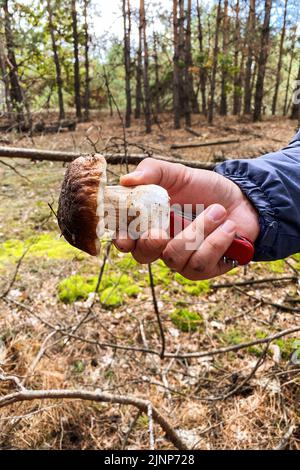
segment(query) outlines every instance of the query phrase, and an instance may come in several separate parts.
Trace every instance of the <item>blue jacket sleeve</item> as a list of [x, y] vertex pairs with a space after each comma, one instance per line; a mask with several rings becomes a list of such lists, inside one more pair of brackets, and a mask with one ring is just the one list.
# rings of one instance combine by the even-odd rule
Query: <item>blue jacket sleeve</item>
[[215, 171], [235, 182], [255, 206], [259, 214], [260, 234], [255, 244], [255, 261], [264, 261], [281, 259], [300, 251], [300, 129], [288, 146], [277, 152], [267, 154], [255, 159], [249, 159], [229, 160], [216, 166]]

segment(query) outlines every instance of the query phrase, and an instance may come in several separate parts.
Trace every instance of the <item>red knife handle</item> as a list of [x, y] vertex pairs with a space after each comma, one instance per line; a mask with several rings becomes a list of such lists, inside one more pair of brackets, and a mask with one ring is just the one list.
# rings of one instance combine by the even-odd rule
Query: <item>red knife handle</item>
[[[240, 265], [245, 265], [249, 263], [253, 258], [254, 254], [254, 247], [252, 242], [245, 237], [237, 235], [236, 236], [232, 243], [224, 255], [228, 259], [236, 261]], [[175, 233], [175, 226], [178, 233], [187, 227], [192, 221], [188, 219], [171, 211], [170, 216], [170, 237], [174, 239]]]

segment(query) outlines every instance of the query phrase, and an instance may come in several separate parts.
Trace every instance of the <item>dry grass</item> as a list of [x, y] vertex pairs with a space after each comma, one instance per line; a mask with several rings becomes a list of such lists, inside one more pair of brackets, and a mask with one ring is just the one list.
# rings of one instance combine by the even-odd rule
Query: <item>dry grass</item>
[[[72, 274], [98, 275], [99, 260], [62, 251], [59, 258], [49, 257], [47, 251], [36, 256], [34, 245], [22, 262], [15, 282], [7, 298], [0, 300], [0, 366], [5, 373], [18, 376], [31, 389], [70, 388], [107, 391], [147, 398], [169, 419], [192, 449], [249, 449], [300, 448], [299, 398], [300, 368], [291, 363], [292, 339], [288, 337], [276, 342], [275, 349], [271, 346], [264, 362], [249, 382], [226, 400], [211, 400], [234, 388], [250, 373], [264, 347], [258, 346], [211, 357], [187, 359], [161, 359], [155, 355], [96, 346], [93, 341], [116, 343], [133, 347], [160, 349], [160, 340], [149, 287], [146, 266], [125, 266], [124, 256], [113, 250], [108, 265], [107, 274], [134, 273], [135, 279], [142, 287], [136, 298], [126, 297], [123, 306], [107, 311], [97, 300], [88, 319], [76, 332], [82, 339], [69, 339], [57, 331], [50, 336], [52, 324], [69, 333], [88, 312], [87, 303], [80, 301], [66, 306], [57, 297], [57, 284]], [[242, 291], [234, 288], [216, 289], [194, 296], [187, 294], [171, 272], [166, 278], [160, 278], [160, 267], [156, 267], [157, 294], [166, 337], [167, 352], [179, 353], [208, 350], [253, 339], [299, 325], [299, 314], [284, 312], [248, 297], [245, 293], [261, 298], [295, 307], [299, 305], [299, 287], [296, 281], [275, 282], [242, 287]], [[149, 448], [148, 419], [141, 415], [127, 438], [128, 430], [137, 412], [131, 407], [78, 401], [45, 400], [11, 405], [0, 410], [0, 447], [24, 449], [92, 449]], [[12, 162], [30, 183], [7, 167], [1, 166], [0, 243], [10, 240], [24, 240], [47, 233], [58, 233], [54, 217], [49, 218], [48, 202], [56, 202], [64, 169], [61, 164], [27, 162], [19, 160]], [[275, 120], [256, 125], [236, 122], [232, 119], [218, 121], [215, 127], [205, 127], [200, 117], [194, 117], [196, 129], [209, 139], [241, 135], [242, 143], [224, 148], [225, 156], [239, 156], [277, 148], [286, 143], [293, 134], [294, 122]], [[122, 130], [115, 117], [112, 121], [99, 115], [93, 124], [80, 124], [76, 133], [35, 137], [33, 142], [27, 137], [10, 136], [11, 143], [18, 146], [86, 150], [91, 148], [86, 139], [87, 128], [91, 139], [99, 138], [96, 125], [102, 124], [101, 138], [97, 144], [100, 150], [112, 135], [121, 137]], [[159, 149], [159, 153], [169, 154], [169, 143], [195, 139], [183, 130], [174, 132], [164, 115], [160, 129], [156, 128], [152, 136], [144, 136], [142, 122], [128, 131], [128, 141]], [[216, 281], [221, 282], [294, 274], [299, 269], [298, 260], [290, 259], [287, 264], [252, 264], [245, 274], [242, 268]], [[170, 321], [170, 313], [182, 306], [200, 314], [204, 323], [194, 332], [182, 332]], [[14, 273], [18, 257], [0, 258], [0, 294], [5, 291]], [[221, 149], [182, 152], [185, 158], [209, 160]], [[154, 425], [155, 447], [161, 449], [173, 448], [158, 426]], [[4, 395], [14, 390], [14, 383], [0, 381], [0, 394]], [[44, 351], [36, 365], [35, 360], [43, 345]], [[112, 167], [115, 173], [125, 172], [124, 168]], [[274, 356], [278, 349], [282, 352], [279, 360]]]

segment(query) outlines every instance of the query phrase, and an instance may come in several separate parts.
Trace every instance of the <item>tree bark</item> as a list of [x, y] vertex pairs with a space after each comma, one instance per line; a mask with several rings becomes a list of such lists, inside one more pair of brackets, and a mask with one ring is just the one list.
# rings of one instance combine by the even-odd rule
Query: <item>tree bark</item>
[[265, 78], [266, 66], [269, 54], [269, 47], [270, 25], [270, 19], [272, 4], [272, 0], [265, 0], [265, 12], [263, 25], [261, 35], [261, 44], [258, 61], [257, 77], [254, 108], [253, 122], [260, 121], [262, 117], [262, 107], [264, 91], [264, 82]]
[[89, 45], [90, 37], [89, 39], [88, 20], [88, 14], [89, 0], [84, 0], [84, 28], [83, 26], [84, 34], [84, 66], [85, 70], [84, 93], [84, 120], [89, 122], [90, 115], [89, 117], [90, 99], [90, 85], [89, 62]]
[[281, 79], [282, 60], [283, 56], [283, 50], [286, 32], [287, 9], [288, 5], [288, 0], [285, 0], [284, 10], [283, 23], [281, 34], [278, 61], [276, 75], [275, 89], [273, 98], [272, 107], [272, 115], [275, 115], [277, 106], [278, 95]]
[[[36, 161], [70, 162], [81, 156], [87, 156], [91, 154], [82, 154], [73, 152], [59, 151], [55, 151], [35, 149], [7, 147], [0, 147], [0, 157], [30, 159]], [[135, 165], [147, 158], [147, 154], [103, 154], [108, 164], [121, 164], [126, 162], [126, 157], [128, 157], [128, 163]], [[177, 163], [184, 164], [192, 168], [212, 170], [216, 167], [214, 162], [203, 162], [190, 160], [186, 161], [178, 158], [171, 158], [158, 155], [153, 155], [152, 158], [173, 163]]]
[[236, 13], [235, 20], [235, 41], [234, 64], [234, 83], [233, 106], [233, 115], [237, 115], [240, 113], [241, 105], [241, 91], [240, 82], [239, 59], [239, 55], [241, 47], [240, 43], [241, 39], [240, 34], [240, 4], [239, 0], [236, 1], [235, 12]]
[[7, 112], [10, 119], [12, 116], [12, 108], [10, 98], [9, 78], [7, 66], [7, 59], [5, 54], [4, 45], [3, 47], [4, 42], [1, 38], [0, 41], [0, 65], [2, 81], [4, 86], [4, 90], [6, 109]]
[[288, 75], [286, 88], [285, 93], [284, 105], [283, 112], [283, 116], [286, 116], [288, 111], [288, 96], [290, 88], [291, 75], [293, 64], [295, 57], [295, 50], [297, 35], [297, 26], [293, 27], [293, 32], [292, 39], [290, 53], [290, 58], [288, 70]]
[[156, 118], [157, 120], [157, 116], [161, 113], [160, 98], [160, 81], [159, 70], [158, 49], [158, 36], [155, 32], [153, 35], [153, 47], [154, 57], [155, 77], [155, 104]]
[[131, 41], [131, 19], [130, 0], [123, 0], [123, 11], [124, 33], [124, 52], [125, 74], [125, 84], [126, 104], [125, 123], [125, 127], [128, 128], [131, 126], [131, 116], [132, 112], [131, 97], [131, 59], [130, 55]]
[[253, 58], [253, 54], [254, 50], [253, 47], [255, 32], [255, 18], [256, 4], [256, 0], [250, 0], [249, 12], [247, 24], [247, 31], [246, 36], [248, 45], [246, 66], [245, 77], [244, 104], [244, 114], [250, 114], [251, 112], [252, 91], [251, 82], [252, 72]]
[[206, 70], [204, 65], [205, 57], [203, 43], [203, 31], [201, 19], [201, 11], [199, 3], [199, 0], [197, 0], [197, 9], [198, 31], [198, 38], [200, 54], [201, 59], [200, 64], [200, 74], [199, 72], [200, 78], [200, 86], [201, 96], [202, 108], [202, 112], [206, 117], [207, 113], [206, 92], [206, 83], [207, 77]]
[[57, 47], [54, 28], [53, 17], [53, 12], [51, 2], [51, 0], [47, 0], [48, 23], [49, 27], [52, 44], [52, 48], [55, 66], [56, 72], [56, 81], [58, 93], [59, 107], [59, 119], [61, 120], [65, 119], [64, 103], [63, 96], [63, 83], [60, 64], [58, 53], [58, 49]]
[[4, 26], [6, 43], [7, 51], [7, 59], [9, 71], [8, 73], [10, 88], [10, 100], [17, 124], [19, 129], [27, 127], [24, 110], [25, 106], [23, 90], [22, 90], [19, 79], [18, 68], [15, 55], [15, 47], [14, 43], [12, 30], [11, 25], [11, 15], [8, 9], [8, 0], [3, 0], [2, 6], [4, 13]]
[[[187, 0], [186, 23], [186, 28], [185, 51], [185, 64], [187, 87], [188, 98], [190, 103], [192, 112], [198, 115], [199, 111], [199, 107], [198, 103], [197, 96], [194, 90], [194, 85], [193, 76], [191, 72], [191, 69], [193, 65], [192, 51], [191, 38], [191, 30], [192, 0]], [[191, 120], [191, 116], [189, 114], [186, 118], [186, 124], [189, 128]]]
[[219, 33], [221, 21], [221, 0], [218, 1], [216, 18], [215, 37], [214, 43], [213, 60], [211, 79], [210, 96], [208, 111], [208, 123], [211, 124], [213, 123], [214, 109], [215, 92], [216, 84], [216, 77], [218, 61], [219, 45]]
[[76, 6], [76, 0], [71, 0], [72, 24], [73, 43], [74, 55], [74, 95], [76, 111], [76, 117], [80, 120], [82, 116], [81, 109], [81, 97], [80, 90], [81, 86], [80, 79], [79, 51], [78, 36], [77, 11]]
[[140, 11], [142, 27], [142, 41], [143, 45], [144, 67], [143, 71], [144, 93], [144, 100], [145, 104], [144, 108], [145, 116], [145, 123], [146, 133], [151, 133], [151, 102], [149, 82], [149, 59], [147, 37], [147, 25], [146, 21], [144, 0], [140, 0]]
[[[290, 119], [299, 119], [300, 106], [298, 103], [294, 102], [293, 102]], [[299, 65], [297, 78], [297, 82], [296, 89], [293, 90], [293, 95], [299, 89], [300, 77], [300, 62]]]
[[142, 79], [143, 75], [142, 58], [142, 33], [143, 25], [141, 22], [141, 16], [139, 13], [139, 25], [138, 32], [139, 36], [138, 45], [137, 57], [136, 66], [136, 94], [135, 99], [136, 97], [135, 112], [135, 118], [138, 119], [141, 117], [141, 113], [143, 97], [142, 90]]
[[173, 39], [174, 45], [173, 68], [173, 101], [174, 123], [174, 128], [179, 130], [180, 126], [180, 87], [179, 64], [179, 45], [178, 22], [178, 0], [173, 0]]
[[228, 0], [224, 0], [223, 21], [223, 46], [222, 50], [223, 58], [222, 74], [221, 81], [221, 94], [220, 111], [220, 115], [226, 116], [228, 111], [227, 100], [227, 88], [228, 74], [227, 65], [228, 43], [229, 24], [228, 7]]

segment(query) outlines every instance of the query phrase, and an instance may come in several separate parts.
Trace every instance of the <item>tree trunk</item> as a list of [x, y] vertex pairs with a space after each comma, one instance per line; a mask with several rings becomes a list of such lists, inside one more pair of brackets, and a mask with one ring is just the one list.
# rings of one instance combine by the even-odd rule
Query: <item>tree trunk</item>
[[179, 59], [179, 85], [180, 113], [181, 117], [185, 116], [188, 111], [189, 106], [189, 102], [186, 104], [186, 92], [184, 80], [185, 62], [185, 36], [184, 25], [185, 17], [184, 4], [184, 0], [179, 0], [179, 6], [178, 29], [178, 37]]
[[191, 126], [191, 117], [190, 102], [191, 98], [190, 75], [189, 69], [191, 65], [191, 27], [190, 22], [191, 8], [191, 4], [190, 0], [188, 0], [188, 8], [186, 14], [187, 19], [186, 24], [186, 28], [184, 28], [185, 17], [184, 4], [184, 0], [180, 0], [180, 23], [181, 21], [180, 35], [182, 36], [180, 41], [183, 45], [183, 50], [182, 52], [184, 61], [181, 62], [184, 64], [183, 79], [183, 85], [182, 102], [184, 111], [185, 121], [185, 125], [189, 127]]
[[285, 92], [285, 96], [283, 112], [283, 116], [286, 116], [288, 111], [288, 96], [290, 87], [291, 75], [293, 64], [295, 57], [295, 50], [297, 35], [297, 26], [295, 26], [293, 31], [291, 47], [290, 58], [288, 70], [288, 75], [286, 88]]
[[288, 0], [285, 0], [284, 11], [283, 23], [280, 40], [280, 44], [278, 61], [276, 75], [275, 89], [273, 98], [272, 107], [272, 115], [276, 115], [276, 111], [278, 96], [279, 88], [281, 80], [282, 59], [283, 55], [283, 50], [286, 32], [287, 9], [288, 5]]
[[73, 45], [74, 51], [74, 93], [76, 112], [76, 117], [80, 120], [82, 115], [81, 112], [81, 100], [80, 89], [81, 85], [80, 80], [80, 76], [79, 53], [78, 34], [77, 15], [76, 4], [76, 0], [71, 0], [72, 20]]
[[151, 133], [151, 102], [149, 82], [149, 60], [147, 39], [146, 26], [146, 20], [145, 11], [144, 0], [140, 0], [140, 15], [141, 19], [140, 19], [142, 26], [142, 38], [144, 58], [144, 64], [143, 77], [144, 85], [145, 115], [145, 121], [146, 133]]
[[245, 79], [244, 102], [244, 114], [250, 114], [251, 112], [252, 91], [251, 82], [252, 71], [253, 57], [253, 53], [254, 51], [253, 46], [255, 31], [255, 20], [256, 0], [250, 0], [249, 12], [247, 24], [247, 31], [246, 35], [248, 47], [248, 52], [246, 64]]
[[89, 63], [89, 41], [90, 41], [88, 29], [88, 14], [89, 0], [84, 0], [84, 28], [83, 26], [84, 32], [84, 63], [85, 71], [84, 94], [84, 120], [89, 122], [90, 115], [89, 117], [90, 99], [90, 86]]
[[131, 60], [130, 56], [131, 40], [131, 19], [130, 0], [123, 0], [123, 11], [124, 33], [124, 52], [125, 74], [125, 85], [126, 103], [125, 126], [128, 129], [131, 125], [131, 116], [132, 112], [131, 101]]
[[160, 100], [160, 82], [159, 71], [158, 50], [158, 37], [156, 33], [154, 33], [153, 36], [153, 47], [154, 57], [155, 77], [155, 106], [156, 118], [157, 120], [157, 116], [161, 113]]
[[141, 117], [141, 110], [143, 98], [142, 89], [142, 78], [143, 74], [142, 59], [142, 33], [143, 25], [141, 22], [141, 15], [139, 15], [139, 36], [137, 56], [136, 67], [136, 94], [135, 99], [136, 97], [135, 114], [135, 118], [138, 119]]
[[240, 82], [239, 59], [239, 54], [241, 47], [240, 43], [241, 39], [240, 34], [240, 4], [239, 0], [237, 0], [235, 8], [236, 15], [235, 20], [235, 41], [234, 64], [234, 84], [233, 107], [233, 115], [237, 115], [240, 113], [241, 103], [241, 91]]
[[179, 130], [180, 126], [180, 87], [179, 64], [179, 48], [178, 25], [178, 0], [173, 0], [173, 37], [174, 45], [173, 68], [173, 96], [174, 128]]
[[262, 106], [264, 90], [264, 84], [266, 68], [266, 64], [268, 59], [269, 53], [269, 47], [270, 25], [270, 19], [272, 4], [272, 0], [265, 0], [265, 12], [264, 19], [261, 36], [261, 44], [259, 56], [258, 60], [257, 79], [256, 85], [255, 98], [253, 120], [255, 122], [261, 120], [262, 114]]
[[199, 3], [199, 0], [197, 0], [197, 8], [198, 30], [198, 38], [200, 54], [201, 59], [200, 64], [200, 86], [202, 105], [202, 113], [206, 116], [207, 112], [206, 95], [206, 81], [207, 77], [205, 67], [204, 65], [205, 59], [203, 44], [203, 32], [201, 18], [201, 11]]
[[6, 109], [7, 112], [10, 119], [12, 116], [12, 108], [10, 99], [9, 78], [7, 67], [7, 59], [5, 53], [4, 46], [4, 42], [1, 37], [0, 42], [0, 62], [1, 76], [4, 88], [4, 94]]
[[215, 92], [216, 84], [216, 77], [218, 61], [219, 45], [219, 33], [221, 21], [221, 0], [219, 0], [218, 3], [216, 19], [215, 38], [214, 44], [213, 59], [212, 71], [211, 78], [210, 97], [208, 111], [208, 123], [211, 124], [213, 123], [214, 107]]
[[59, 109], [59, 119], [61, 120], [65, 119], [64, 103], [63, 96], [63, 83], [62, 79], [60, 63], [58, 54], [58, 50], [56, 42], [54, 29], [53, 18], [53, 13], [51, 4], [51, 0], [47, 0], [48, 23], [51, 37], [52, 44], [52, 48], [54, 60], [56, 72], [56, 82], [58, 91]]
[[[191, 109], [193, 113], [198, 114], [199, 112], [199, 107], [198, 103], [197, 96], [194, 90], [193, 76], [191, 72], [191, 69], [193, 65], [192, 53], [191, 38], [191, 20], [192, 0], [187, 0], [186, 23], [185, 53], [185, 58], [186, 84], [187, 92], [189, 101], [191, 105]], [[186, 116], [186, 126], [190, 127], [191, 118], [190, 113]]]
[[20, 84], [18, 70], [18, 66], [16, 61], [15, 52], [15, 48], [13, 39], [13, 35], [11, 25], [11, 17], [8, 8], [8, 0], [3, 0], [2, 6], [4, 11], [4, 21], [5, 35], [7, 51], [7, 61], [9, 70], [8, 75], [10, 87], [10, 100], [15, 117], [17, 123], [20, 130], [26, 127], [25, 116], [24, 111], [25, 105], [23, 91]]
[[[300, 107], [299, 103], [293, 102], [290, 119], [298, 119], [299, 117]], [[295, 92], [296, 93], [299, 88], [300, 78], [300, 62], [299, 64], [297, 80], [297, 83], [295, 88], [293, 91], [293, 96]], [[299, 98], [298, 95], [297, 98]]]
[[227, 102], [227, 88], [228, 74], [227, 65], [228, 43], [229, 24], [228, 9], [228, 0], [224, 0], [223, 23], [223, 50], [222, 48], [223, 58], [222, 74], [221, 81], [221, 94], [220, 111], [220, 115], [226, 116], [228, 111]]

